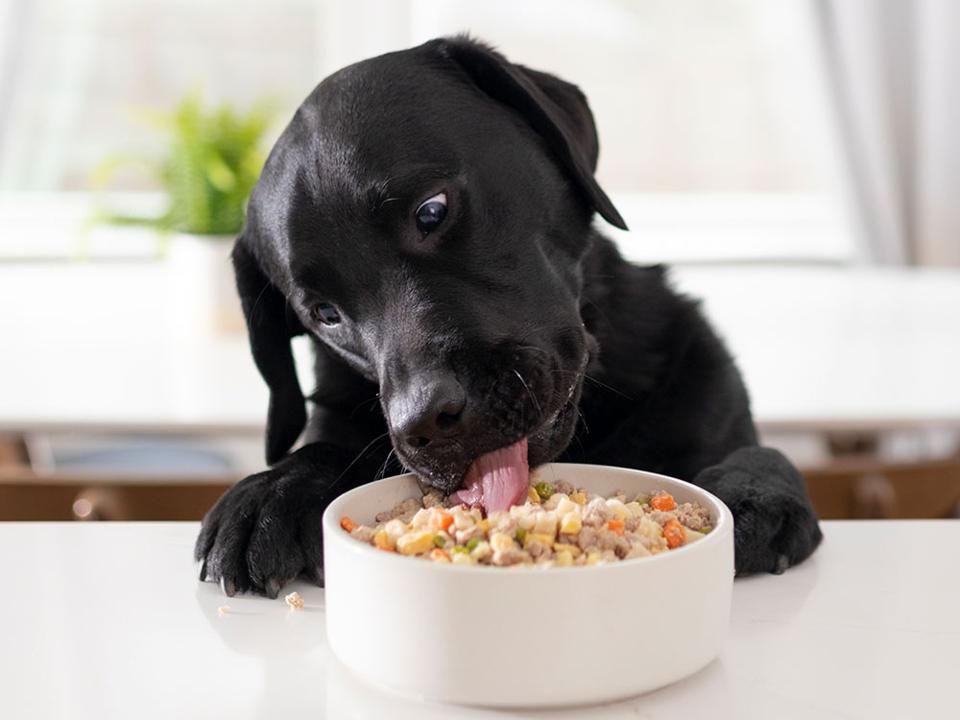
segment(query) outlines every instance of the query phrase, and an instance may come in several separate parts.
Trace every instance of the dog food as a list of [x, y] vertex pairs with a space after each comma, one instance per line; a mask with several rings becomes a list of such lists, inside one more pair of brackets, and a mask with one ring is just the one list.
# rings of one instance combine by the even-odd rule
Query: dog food
[[287, 595], [286, 595], [284, 599], [286, 603], [291, 609], [298, 610], [302, 610], [304, 607], [304, 601], [298, 592], [295, 591]]
[[704, 537], [711, 529], [709, 511], [697, 503], [677, 503], [669, 493], [661, 491], [631, 498], [619, 491], [606, 498], [563, 483], [538, 482], [528, 488], [525, 502], [484, 517], [479, 508], [471, 508], [431, 490], [419, 500], [407, 499], [389, 511], [378, 513], [374, 527], [359, 524], [345, 516], [339, 525], [354, 538], [385, 551], [427, 559], [434, 562], [467, 565], [561, 567], [599, 564], [646, 557], [674, 549]]

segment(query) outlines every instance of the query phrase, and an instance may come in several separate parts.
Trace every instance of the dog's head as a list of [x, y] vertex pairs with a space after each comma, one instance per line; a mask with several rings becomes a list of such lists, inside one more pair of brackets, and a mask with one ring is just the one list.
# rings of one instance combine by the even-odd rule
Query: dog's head
[[513, 64], [492, 50], [465, 37], [437, 40], [350, 66], [325, 79], [301, 106], [273, 150], [250, 201], [247, 224], [235, 247], [234, 261], [255, 360], [271, 391], [267, 440], [268, 462], [275, 462], [287, 452], [305, 426], [305, 409], [289, 344], [290, 336], [307, 331], [363, 376], [379, 385], [381, 402], [396, 452], [405, 464], [445, 492], [459, 487], [470, 464], [483, 454], [528, 439], [530, 465], [549, 461], [567, 446], [574, 429], [582, 375], [588, 359], [588, 339], [579, 311], [582, 280], [580, 270], [594, 211], [621, 228], [625, 223], [593, 177], [598, 151], [595, 126], [585, 98], [577, 88], [552, 76]]

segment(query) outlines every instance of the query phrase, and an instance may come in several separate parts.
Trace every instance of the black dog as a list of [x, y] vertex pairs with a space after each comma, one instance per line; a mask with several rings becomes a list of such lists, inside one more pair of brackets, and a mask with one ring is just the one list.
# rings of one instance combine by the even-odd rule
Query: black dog
[[[692, 301], [670, 290], [662, 267], [636, 267], [622, 260], [613, 244], [590, 227], [594, 211], [619, 228], [624, 222], [593, 176], [599, 149], [587, 100], [576, 87], [553, 76], [514, 64], [478, 42], [458, 36], [354, 64], [325, 79], [305, 101], [275, 146], [250, 201], [247, 224], [234, 249], [234, 265], [255, 361], [271, 392], [266, 441], [269, 470], [247, 478], [229, 490], [206, 516], [195, 548], [203, 579], [219, 581], [227, 595], [249, 590], [275, 597], [284, 583], [300, 574], [322, 583], [321, 513], [335, 495], [399, 468], [390, 452], [429, 483], [448, 492], [459, 488], [474, 459], [526, 439], [531, 467], [552, 460], [608, 464], [656, 471], [690, 480], [720, 496], [734, 512], [737, 573], [780, 572], [810, 555], [822, 538], [800, 474], [779, 452], [758, 447], [747, 395], [733, 360]], [[316, 383], [309, 422], [290, 347], [291, 336], [305, 333], [314, 341]], [[286, 455], [303, 433], [303, 448]]]

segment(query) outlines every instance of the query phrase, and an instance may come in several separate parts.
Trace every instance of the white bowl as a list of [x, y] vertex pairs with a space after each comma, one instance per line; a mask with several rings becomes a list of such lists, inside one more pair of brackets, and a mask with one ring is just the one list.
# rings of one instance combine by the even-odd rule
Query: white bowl
[[543, 480], [562, 479], [607, 497], [620, 487], [629, 495], [656, 489], [667, 489], [680, 502], [697, 501], [709, 509], [714, 529], [707, 537], [675, 550], [651, 557], [594, 566], [540, 569], [449, 565], [383, 552], [353, 539], [338, 526], [343, 515], [363, 524], [374, 524], [374, 515], [419, 492], [414, 475], [403, 475], [364, 485], [335, 499], [323, 515], [327, 635], [332, 650], [347, 667], [372, 684], [418, 698], [473, 705], [505, 707], [542, 707], [601, 702], [638, 694], [672, 683], [699, 670], [717, 656], [728, 629], [734, 571], [732, 514], [720, 500], [696, 486], [665, 476], [621, 468], [573, 464], [551, 464], [536, 470]]

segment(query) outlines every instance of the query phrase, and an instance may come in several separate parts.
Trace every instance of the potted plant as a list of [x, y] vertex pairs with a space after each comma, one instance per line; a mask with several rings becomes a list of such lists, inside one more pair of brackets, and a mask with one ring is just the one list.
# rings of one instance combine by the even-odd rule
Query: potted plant
[[229, 256], [235, 238], [243, 226], [247, 201], [264, 163], [263, 139], [270, 123], [270, 115], [262, 104], [243, 114], [225, 105], [211, 110], [205, 109], [199, 93], [192, 93], [171, 111], [151, 113], [150, 120], [168, 139], [167, 149], [160, 158], [115, 157], [102, 164], [94, 178], [95, 185], [103, 186], [119, 167], [134, 163], [147, 171], [163, 189], [167, 199], [166, 210], [158, 218], [101, 213], [101, 218], [113, 223], [148, 225], [161, 231], [162, 251], [170, 265], [173, 297], [191, 305], [193, 317], [206, 318], [215, 329], [233, 331], [243, 327]]

